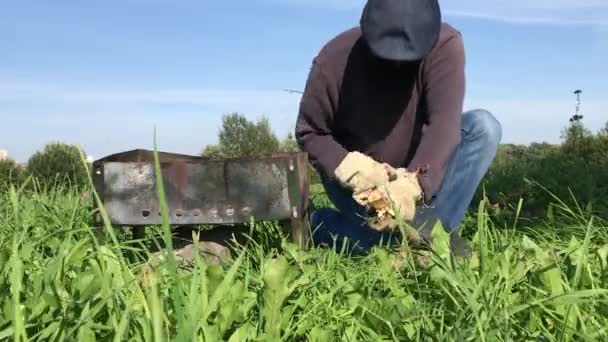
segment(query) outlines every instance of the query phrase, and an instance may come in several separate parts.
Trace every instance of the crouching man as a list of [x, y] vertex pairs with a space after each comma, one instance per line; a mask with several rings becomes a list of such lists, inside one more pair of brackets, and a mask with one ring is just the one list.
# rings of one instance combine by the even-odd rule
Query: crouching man
[[[502, 133], [500, 123], [486, 110], [462, 111], [465, 92], [465, 53], [461, 33], [448, 24], [442, 22], [439, 5], [436, 0], [369, 0], [364, 8], [359, 26], [340, 33], [323, 47], [313, 61], [300, 106], [295, 133], [301, 149], [309, 154], [312, 164], [320, 174], [327, 194], [337, 209], [325, 208], [312, 212], [311, 219], [315, 242], [333, 245], [333, 236], [340, 242], [345, 238], [364, 250], [377, 244], [396, 228], [399, 221], [405, 222], [419, 231], [421, 236], [430, 242], [430, 231], [438, 220], [454, 237], [482, 179], [493, 161]], [[466, 253], [466, 248], [460, 246], [460, 253]]]

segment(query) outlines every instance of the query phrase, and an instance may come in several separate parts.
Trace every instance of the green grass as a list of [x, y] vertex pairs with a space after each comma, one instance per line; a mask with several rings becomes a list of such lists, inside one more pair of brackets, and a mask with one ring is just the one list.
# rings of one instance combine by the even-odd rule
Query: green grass
[[[478, 213], [467, 220], [466, 232], [476, 251], [470, 261], [452, 259], [448, 251], [447, 238], [440, 228], [435, 230], [436, 243], [428, 267], [421, 267], [416, 254], [404, 248], [399, 254], [387, 249], [375, 249], [369, 255], [353, 257], [332, 250], [316, 249], [302, 251], [285, 239], [280, 230], [272, 224], [256, 225], [248, 245], [236, 246], [232, 261], [226, 266], [208, 265], [200, 258], [192, 268], [184, 269], [171, 257], [150, 272], [143, 263], [127, 257], [136, 247], [129, 241], [130, 235], [106, 223], [96, 235], [93, 230], [94, 198], [82, 199], [79, 191], [63, 188], [27, 193], [14, 188], [0, 194], [0, 340], [27, 341], [112, 341], [135, 340], [158, 341], [444, 341], [535, 341], [606, 340], [608, 333], [608, 232], [606, 223], [563, 206], [555, 209], [551, 226], [528, 229], [495, 228], [481, 204]], [[166, 220], [149, 238], [160, 238], [171, 247], [170, 230]]]

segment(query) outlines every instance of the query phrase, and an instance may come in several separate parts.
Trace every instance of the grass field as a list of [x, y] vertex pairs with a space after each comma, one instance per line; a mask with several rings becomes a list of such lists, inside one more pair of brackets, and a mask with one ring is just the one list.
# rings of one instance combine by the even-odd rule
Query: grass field
[[[467, 219], [465, 231], [476, 251], [470, 261], [452, 259], [448, 253], [447, 238], [440, 228], [435, 230], [436, 244], [427, 264], [421, 264], [413, 251], [402, 245], [397, 252], [381, 247], [364, 256], [349, 256], [339, 251], [323, 249], [299, 250], [283, 238], [273, 223], [255, 225], [250, 242], [235, 248], [232, 261], [226, 266], [210, 265], [200, 259], [191, 268], [182, 268], [169, 254], [166, 262], [151, 270], [143, 262], [131, 260], [128, 255], [134, 251], [128, 234], [106, 225], [101, 228], [101, 234], [94, 234], [92, 227], [94, 197], [83, 199], [78, 191], [61, 188], [44, 192], [24, 193], [14, 188], [0, 195], [0, 340], [26, 341], [120, 341], [127, 340], [166, 341], [408, 341], [533, 341], [606, 340], [608, 334], [608, 224], [564, 206], [554, 212], [560, 225], [516, 229], [493, 226], [481, 204], [478, 212]], [[149, 236], [170, 241], [168, 225], [162, 225]]]

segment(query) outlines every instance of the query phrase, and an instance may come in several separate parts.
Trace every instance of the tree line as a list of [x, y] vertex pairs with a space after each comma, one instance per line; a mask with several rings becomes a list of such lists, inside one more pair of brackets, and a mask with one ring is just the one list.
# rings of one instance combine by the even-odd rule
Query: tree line
[[[484, 198], [488, 200], [492, 213], [496, 219], [512, 220], [516, 216], [521, 219], [534, 220], [551, 220], [555, 206], [562, 202], [580, 213], [608, 218], [608, 141], [608, 125], [595, 133], [586, 128], [582, 121], [582, 116], [575, 114], [563, 129], [561, 142], [557, 144], [535, 143], [528, 145], [503, 144], [499, 146], [495, 160], [477, 192], [472, 205], [476, 206]], [[267, 118], [263, 117], [253, 121], [238, 113], [231, 113], [223, 116], [217, 144], [205, 146], [199, 155], [212, 158], [229, 158], [270, 154], [280, 152], [300, 151], [292, 133], [281, 139], [273, 131]], [[77, 146], [58, 143], [52, 143], [32, 156], [25, 167], [21, 167], [11, 160], [0, 161], [0, 190], [10, 184], [18, 184], [31, 175], [42, 186], [58, 185], [85, 186], [89, 183]], [[309, 167], [312, 184], [319, 183], [319, 178], [314, 169]], [[523, 200], [521, 208], [517, 205]]]

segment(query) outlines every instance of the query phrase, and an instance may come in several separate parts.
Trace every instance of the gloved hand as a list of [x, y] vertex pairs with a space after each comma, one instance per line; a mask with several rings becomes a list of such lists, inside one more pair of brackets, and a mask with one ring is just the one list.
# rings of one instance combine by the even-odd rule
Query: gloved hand
[[408, 171], [404, 169], [399, 169], [391, 171], [397, 177], [376, 187], [364, 190], [354, 194], [353, 197], [359, 204], [369, 209], [370, 213], [368, 223], [371, 228], [379, 231], [394, 230], [399, 227], [399, 221], [410, 222], [413, 220], [416, 210], [416, 206], [423, 196], [423, 192], [417, 178], [417, 173]]
[[349, 152], [334, 172], [337, 179], [342, 185], [356, 193], [377, 187], [388, 182], [394, 174], [394, 170], [387, 164], [380, 163], [368, 156], [356, 151], [354, 152]]

